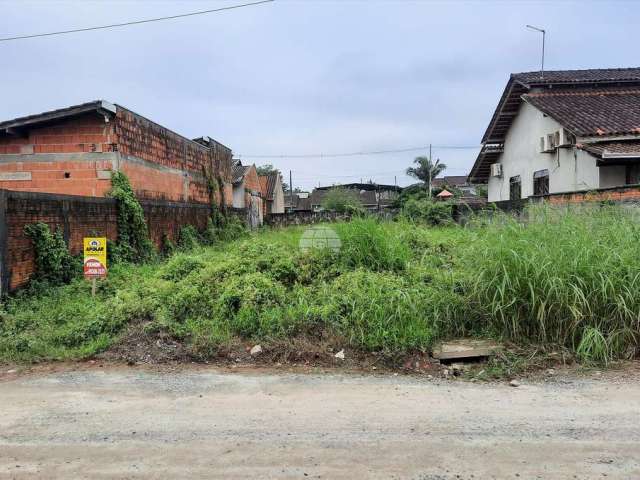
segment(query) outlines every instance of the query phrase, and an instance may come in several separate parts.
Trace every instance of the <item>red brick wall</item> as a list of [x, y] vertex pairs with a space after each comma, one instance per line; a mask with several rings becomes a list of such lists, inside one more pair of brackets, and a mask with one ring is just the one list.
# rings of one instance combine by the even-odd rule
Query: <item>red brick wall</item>
[[575, 192], [563, 194], [553, 194], [543, 197], [548, 202], [553, 204], [576, 203], [581, 203], [593, 201], [608, 201], [619, 202], [640, 201], [640, 187], [636, 186], [630, 187], [622, 187], [612, 188], [583, 192]]
[[[231, 150], [221, 146], [212, 149], [183, 137], [147, 119], [118, 106], [115, 120], [118, 149], [122, 155], [130, 155], [175, 170], [180, 170], [189, 174], [189, 184], [187, 190], [188, 202], [207, 203], [210, 201], [206, 175], [217, 171], [224, 182], [231, 182]], [[136, 180], [132, 179], [132, 184], [139, 195], [148, 198], [166, 198], [178, 201], [183, 199], [182, 181], [179, 194], [171, 180], [162, 178], [173, 174], [153, 173], [159, 182], [171, 183], [169, 193], [148, 187], [143, 178]]]
[[70, 119], [61, 119], [54, 126], [40, 127], [34, 127], [28, 131], [26, 137], [12, 137], [0, 138], [0, 154], [64, 153], [110, 152], [115, 150], [114, 123], [106, 123], [103, 116], [93, 113], [83, 115]]
[[[105, 236], [111, 240], [117, 240], [117, 213], [116, 202], [111, 199], [23, 192], [0, 191], [0, 208], [4, 205], [4, 256], [6, 260], [2, 269], [3, 274], [7, 276], [7, 281], [3, 281], [4, 287], [13, 290], [26, 284], [35, 271], [34, 253], [31, 241], [24, 233], [24, 227], [29, 224], [39, 222], [47, 223], [53, 229], [62, 231], [73, 254], [80, 254], [82, 250], [82, 239], [86, 236]], [[205, 228], [210, 211], [208, 205], [149, 201], [142, 200], [142, 205], [149, 228], [150, 236], [159, 249], [162, 244], [162, 239], [165, 234], [175, 242], [182, 227], [189, 224], [194, 225], [201, 230]]]
[[[111, 159], [86, 156], [79, 158], [77, 154], [96, 153], [110, 153], [115, 160], [115, 152], [119, 152], [121, 168], [129, 177], [135, 192], [140, 198], [209, 203], [210, 199], [207, 176], [217, 173], [227, 183], [231, 181], [231, 150], [213, 141], [214, 149], [194, 142], [121, 107], [117, 107], [116, 116], [107, 123], [103, 115], [89, 113], [70, 119], [63, 119], [50, 126], [30, 128], [24, 137], [0, 137], [0, 154], [23, 154], [26, 161], [0, 164], [0, 172], [30, 172], [31, 180], [0, 180], [0, 188], [23, 191], [43, 192], [102, 197], [110, 190], [110, 181], [102, 171], [115, 168]], [[31, 154], [59, 154], [50, 161], [35, 161]], [[228, 200], [227, 205], [231, 205], [231, 198], [217, 193], [216, 198]], [[126, 157], [130, 156], [148, 162], [156, 167]]]
[[0, 164], [0, 172], [30, 172], [32, 180], [6, 180], [0, 181], [0, 187], [16, 191], [27, 191], [104, 197], [111, 187], [110, 179], [98, 178], [98, 170], [111, 170], [111, 161], [75, 161], [71, 160], [57, 162], [19, 162], [7, 164]]

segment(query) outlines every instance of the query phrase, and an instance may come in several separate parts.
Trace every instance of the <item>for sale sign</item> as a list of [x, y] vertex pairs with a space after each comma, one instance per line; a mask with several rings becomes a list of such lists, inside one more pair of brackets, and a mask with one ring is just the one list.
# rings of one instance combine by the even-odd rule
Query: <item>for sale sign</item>
[[89, 278], [106, 277], [107, 273], [107, 241], [106, 237], [84, 237], [84, 273], [85, 277]]

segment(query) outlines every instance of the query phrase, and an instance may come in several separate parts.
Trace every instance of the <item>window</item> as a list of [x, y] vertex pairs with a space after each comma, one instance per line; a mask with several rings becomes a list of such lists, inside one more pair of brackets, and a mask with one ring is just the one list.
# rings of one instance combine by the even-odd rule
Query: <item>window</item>
[[640, 184], [640, 164], [631, 164], [626, 166], [626, 176], [625, 183], [628, 185]]
[[519, 174], [518, 176], [510, 177], [509, 181], [510, 185], [510, 200], [521, 200], [521, 180]]
[[546, 168], [545, 170], [536, 171], [533, 175], [533, 195], [545, 195], [549, 194], [549, 172]]

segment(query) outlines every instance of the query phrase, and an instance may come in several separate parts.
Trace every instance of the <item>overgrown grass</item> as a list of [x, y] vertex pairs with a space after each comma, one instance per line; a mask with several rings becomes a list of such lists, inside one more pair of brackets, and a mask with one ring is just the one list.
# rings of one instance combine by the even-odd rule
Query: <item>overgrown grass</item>
[[6, 301], [0, 322], [0, 359], [25, 361], [86, 357], [108, 347], [129, 323], [144, 322], [148, 329], [166, 332], [184, 344], [195, 357], [208, 358], [230, 343], [280, 341], [296, 337], [334, 339], [343, 346], [393, 355], [418, 350], [428, 350], [436, 339], [458, 335], [505, 337], [519, 343], [542, 343], [569, 347], [582, 361], [602, 363], [626, 355], [638, 347], [640, 310], [638, 241], [640, 235], [637, 221], [627, 212], [610, 207], [592, 211], [568, 213], [556, 210], [531, 211], [531, 222], [524, 223], [499, 215], [466, 228], [451, 226], [434, 228], [402, 221], [382, 223], [368, 217], [333, 226], [342, 240], [341, 251], [297, 248], [304, 227], [263, 231], [242, 239], [207, 247], [183, 248], [165, 261], [140, 266], [120, 265], [110, 271], [109, 279], [101, 283], [96, 299], [91, 298], [89, 285], [82, 280], [33, 295], [23, 294]]
[[507, 217], [500, 217], [480, 230], [467, 252], [468, 264], [474, 266], [475, 281], [470, 284], [470, 300], [491, 328], [511, 339], [564, 345], [577, 352], [582, 359], [602, 362], [631, 353], [638, 346], [640, 331], [640, 257], [637, 252], [640, 239], [640, 224], [632, 212], [616, 207], [603, 206], [578, 211], [569, 209], [533, 208], [529, 211], [529, 220], [526, 224]]

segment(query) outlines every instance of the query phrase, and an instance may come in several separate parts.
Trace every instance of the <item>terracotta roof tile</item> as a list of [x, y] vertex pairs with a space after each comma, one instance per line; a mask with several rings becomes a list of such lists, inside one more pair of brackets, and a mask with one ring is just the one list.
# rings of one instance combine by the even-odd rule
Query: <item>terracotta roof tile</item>
[[534, 93], [523, 95], [523, 99], [556, 120], [562, 125], [578, 136], [633, 134], [640, 133], [640, 88], [632, 89], [608, 88], [596, 88], [598, 89], [564, 91], [549, 93]]
[[263, 175], [259, 176], [259, 179], [262, 196], [268, 200], [272, 200], [274, 195], [275, 186], [278, 178], [279, 172], [271, 172], [267, 175]]
[[578, 147], [601, 158], [605, 159], [609, 156], [610, 158], [630, 156], [636, 157], [640, 157], [640, 139], [636, 140], [603, 142], [578, 145]]

